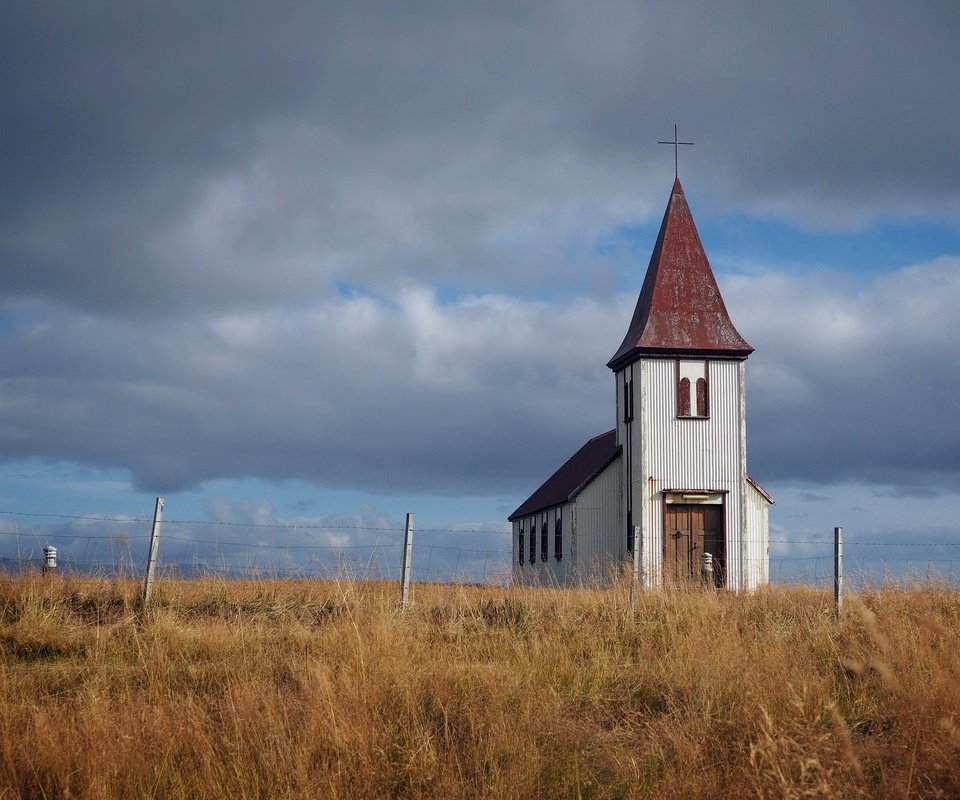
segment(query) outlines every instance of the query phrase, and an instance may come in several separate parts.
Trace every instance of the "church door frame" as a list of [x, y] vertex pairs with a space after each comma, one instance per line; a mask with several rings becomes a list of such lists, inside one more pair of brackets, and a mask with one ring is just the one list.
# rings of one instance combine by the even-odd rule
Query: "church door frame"
[[715, 587], [726, 586], [726, 491], [671, 491], [664, 493], [662, 506], [663, 532], [663, 578], [666, 583], [700, 583], [701, 554], [706, 551], [713, 555]]

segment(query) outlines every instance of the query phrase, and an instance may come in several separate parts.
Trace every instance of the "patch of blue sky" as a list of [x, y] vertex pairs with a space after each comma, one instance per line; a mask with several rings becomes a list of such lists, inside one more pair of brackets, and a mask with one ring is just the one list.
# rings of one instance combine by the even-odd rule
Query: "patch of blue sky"
[[[815, 271], [855, 273], [877, 273], [931, 261], [941, 256], [960, 254], [960, 226], [937, 221], [881, 222], [857, 231], [817, 231], [790, 225], [780, 221], [740, 214], [697, 220], [698, 230], [713, 268], [719, 273], [757, 273], [772, 270], [800, 273]], [[625, 266], [629, 266], [630, 256], [641, 262], [644, 269], [655, 242], [659, 221], [643, 225], [621, 227], [597, 242], [595, 248], [599, 255], [613, 259], [625, 257]], [[635, 282], [632, 268], [623, 278], [631, 285]]]
[[[167, 500], [172, 513], [173, 504], [199, 518], [209, 514], [211, 500], [222, 501], [237, 507], [245, 503], [272, 505], [274, 515], [279, 521], [300, 518], [320, 519], [334, 517], [381, 516], [390, 521], [388, 526], [402, 526], [407, 512], [413, 512], [425, 527], [459, 528], [491, 523], [491, 508], [498, 515], [500, 511], [497, 499], [486, 497], [449, 497], [414, 494], [381, 494], [365, 492], [361, 490], [328, 488], [301, 481], [272, 482], [249, 478], [242, 479], [211, 481], [192, 491], [176, 493]], [[183, 515], [178, 509], [177, 517], [181, 519]]]
[[[918, 504], [898, 497], [881, 486], [865, 484], [833, 484], [829, 486], [791, 481], [764, 484], [777, 500], [770, 512], [770, 574], [774, 582], [814, 582], [824, 584], [832, 581], [834, 527], [843, 527], [845, 574], [852, 588], [878, 582], [887, 578], [899, 580], [938, 578], [960, 581], [960, 526], [953, 522], [957, 493], [944, 493]], [[905, 507], [910, 509], [910, 523], [903, 523]]]
[[[297, 569], [329, 569], [346, 559], [362, 574], [373, 564], [386, 575], [397, 573], [406, 512], [415, 513], [415, 580], [464, 580], [501, 581], [509, 572], [510, 535], [506, 515], [513, 509], [510, 501], [495, 497], [451, 497], [405, 494], [388, 495], [319, 487], [305, 481], [273, 482], [250, 478], [211, 481], [189, 491], [165, 493], [162, 561], [182, 568], [196, 561], [201, 568], [229, 573], [231, 568], [256, 566], [273, 568], [280, 564]], [[14, 559], [23, 566], [37, 565], [42, 545], [57, 545], [63, 565], [115, 568], [122, 553], [117, 549], [123, 538], [123, 564], [134, 570], [143, 561], [156, 495], [136, 490], [123, 470], [99, 470], [63, 462], [51, 463], [30, 459], [0, 464], [0, 563]], [[133, 526], [111, 520], [139, 519]], [[316, 525], [332, 526], [327, 532], [314, 529]], [[330, 546], [346, 548], [336, 552], [323, 549]], [[183, 524], [193, 521], [214, 523], [199, 525]], [[269, 526], [294, 526], [290, 530]]]
[[374, 295], [368, 288], [361, 285], [346, 281], [341, 280], [335, 282], [335, 289], [339, 297], [345, 299], [351, 299], [359, 297], [369, 297]]
[[75, 516], [131, 516], [140, 517], [152, 514], [154, 498], [133, 488], [126, 471], [118, 469], [103, 469], [81, 466], [67, 462], [48, 462], [41, 459], [18, 459], [0, 464], [0, 510], [19, 512], [25, 514], [53, 514]]
[[706, 223], [700, 229], [705, 248], [718, 269], [744, 270], [751, 271], [758, 265], [767, 264], [778, 269], [799, 272], [819, 270], [861, 273], [895, 270], [912, 264], [925, 263], [944, 255], [960, 255], [960, 226], [931, 221], [881, 222], [859, 231], [810, 231], [779, 222], [743, 215], [734, 215]]
[[[274, 482], [249, 478], [211, 481], [191, 490], [164, 494], [166, 520], [204, 519], [214, 521], [226, 515], [232, 521], [251, 522], [264, 517], [254, 513], [257, 509], [270, 508], [266, 518], [273, 523], [299, 519], [361, 518], [365, 520], [376, 517], [386, 520], [388, 527], [402, 527], [407, 512], [414, 512], [419, 527], [452, 530], [507, 530], [506, 516], [513, 509], [505, 499], [493, 497], [454, 497], [408, 494], [377, 494], [357, 490], [320, 487], [305, 481]], [[47, 515], [152, 518], [156, 495], [135, 489], [126, 470], [98, 469], [64, 462], [48, 463], [36, 458], [0, 463], [0, 512], [15, 512], [5, 517], [0, 513], [0, 521], [16, 517], [45, 519]]]

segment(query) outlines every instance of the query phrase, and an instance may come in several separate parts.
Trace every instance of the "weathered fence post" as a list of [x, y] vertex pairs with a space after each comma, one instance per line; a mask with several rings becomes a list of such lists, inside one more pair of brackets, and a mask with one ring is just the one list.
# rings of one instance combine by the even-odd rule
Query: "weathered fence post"
[[835, 607], [836, 616], [839, 618], [842, 612], [843, 590], [843, 566], [842, 537], [843, 531], [842, 527], [835, 527], [834, 532], [834, 585]]
[[414, 519], [414, 513], [407, 513], [406, 517], [404, 547], [402, 559], [401, 574], [401, 608], [406, 609], [409, 604], [409, 593], [412, 562], [413, 529]]
[[707, 588], [715, 588], [713, 555], [705, 551], [701, 556], [701, 576], [703, 581]]
[[638, 598], [640, 586], [641, 532], [640, 526], [633, 526], [633, 575], [631, 587], [631, 611], [636, 613], [638, 605]]
[[158, 547], [158, 543], [164, 505], [164, 501], [163, 497], [157, 497], [150, 540], [143, 596], [143, 606], [146, 607], [149, 603], [153, 584]]

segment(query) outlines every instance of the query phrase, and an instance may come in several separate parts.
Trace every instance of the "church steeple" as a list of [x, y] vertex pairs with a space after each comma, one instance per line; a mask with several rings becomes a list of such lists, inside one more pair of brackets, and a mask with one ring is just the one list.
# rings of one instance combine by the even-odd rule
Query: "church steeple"
[[644, 355], [709, 356], [725, 358], [745, 358], [754, 350], [738, 332], [730, 319], [686, 201], [680, 181], [676, 178], [629, 329], [620, 347], [607, 366], [616, 371]]

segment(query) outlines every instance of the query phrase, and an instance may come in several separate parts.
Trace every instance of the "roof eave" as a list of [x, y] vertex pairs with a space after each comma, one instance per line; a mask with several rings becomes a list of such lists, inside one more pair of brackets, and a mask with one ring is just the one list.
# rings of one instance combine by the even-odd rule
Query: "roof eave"
[[732, 350], [713, 348], [700, 349], [694, 348], [666, 348], [636, 347], [607, 362], [607, 367], [616, 372], [628, 365], [643, 358], [689, 358], [739, 360], [745, 360], [755, 350], [751, 347]]
[[770, 505], [774, 505], [775, 501], [770, 493], [765, 490], [753, 477], [748, 474], [747, 477], [747, 481]]

